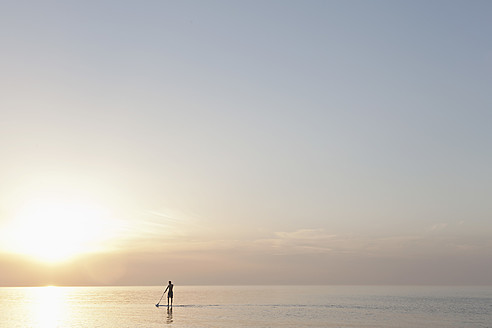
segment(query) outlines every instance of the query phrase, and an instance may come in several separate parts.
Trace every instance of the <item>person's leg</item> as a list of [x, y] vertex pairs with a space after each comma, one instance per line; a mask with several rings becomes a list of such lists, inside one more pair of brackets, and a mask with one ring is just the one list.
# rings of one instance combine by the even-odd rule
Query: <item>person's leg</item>
[[171, 306], [172, 308], [173, 301], [173, 297], [171, 297]]

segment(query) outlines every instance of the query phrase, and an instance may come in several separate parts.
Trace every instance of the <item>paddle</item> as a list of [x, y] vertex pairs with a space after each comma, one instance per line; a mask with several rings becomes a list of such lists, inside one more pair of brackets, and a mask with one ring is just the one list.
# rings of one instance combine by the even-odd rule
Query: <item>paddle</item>
[[159, 302], [154, 306], [159, 307], [160, 303], [160, 302], [162, 299], [167, 289], [166, 287], [166, 289], [163, 293], [159, 301]]

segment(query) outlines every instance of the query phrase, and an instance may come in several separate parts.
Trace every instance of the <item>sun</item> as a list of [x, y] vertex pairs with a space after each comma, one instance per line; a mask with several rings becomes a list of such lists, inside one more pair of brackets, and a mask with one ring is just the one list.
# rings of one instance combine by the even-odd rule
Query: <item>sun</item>
[[110, 237], [111, 228], [109, 219], [106, 212], [100, 208], [91, 204], [68, 200], [44, 200], [30, 201], [19, 210], [4, 230], [2, 247], [10, 252], [29, 256], [44, 262], [60, 262], [82, 254], [101, 251], [103, 242]]

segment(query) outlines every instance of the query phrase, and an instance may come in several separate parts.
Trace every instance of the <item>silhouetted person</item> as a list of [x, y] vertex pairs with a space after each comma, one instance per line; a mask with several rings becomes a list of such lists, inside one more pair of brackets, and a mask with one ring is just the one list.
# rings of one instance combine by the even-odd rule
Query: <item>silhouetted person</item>
[[173, 298], [173, 285], [171, 281], [169, 281], [169, 283], [164, 292], [164, 294], [167, 290], [168, 292], [167, 300], [167, 304], [168, 308], [170, 303], [172, 308]]

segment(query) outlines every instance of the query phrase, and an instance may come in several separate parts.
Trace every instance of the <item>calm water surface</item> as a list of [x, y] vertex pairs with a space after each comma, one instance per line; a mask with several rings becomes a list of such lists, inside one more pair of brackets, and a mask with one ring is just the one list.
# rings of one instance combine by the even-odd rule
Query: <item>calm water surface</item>
[[155, 308], [165, 286], [153, 287], [46, 287], [24, 288], [0, 288], [0, 328], [25, 327], [161, 327], [165, 326], [186, 328], [197, 327], [231, 328], [238, 327], [396, 327], [400, 328], [421, 327], [483, 327], [492, 328], [492, 287], [418, 287], [346, 286], [280, 286], [240, 287], [183, 286], [175, 285], [175, 303], [171, 311], [164, 307]]

